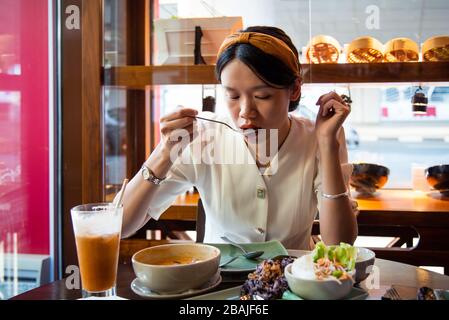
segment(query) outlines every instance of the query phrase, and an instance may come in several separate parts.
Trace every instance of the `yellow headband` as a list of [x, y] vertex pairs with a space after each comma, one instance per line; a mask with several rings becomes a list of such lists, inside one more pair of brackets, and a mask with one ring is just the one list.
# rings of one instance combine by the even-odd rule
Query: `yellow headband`
[[254, 32], [240, 32], [231, 35], [226, 38], [222, 44], [217, 55], [218, 57], [227, 49], [232, 45], [241, 43], [250, 44], [266, 53], [271, 55], [277, 58], [283, 62], [300, 78], [300, 68], [298, 58], [286, 43], [275, 37], [266, 34]]

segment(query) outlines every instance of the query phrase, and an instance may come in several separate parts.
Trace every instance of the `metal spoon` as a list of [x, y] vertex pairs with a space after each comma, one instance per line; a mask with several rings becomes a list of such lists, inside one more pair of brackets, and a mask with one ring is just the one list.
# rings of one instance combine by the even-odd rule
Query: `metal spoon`
[[[244, 254], [242, 256], [248, 259], [254, 259], [264, 254], [264, 251], [253, 251], [249, 252], [244, 248], [235, 242], [231, 240], [227, 237], [226, 236], [222, 236], [221, 239], [226, 242], [240, 249]], [[237, 259], [239, 256], [237, 256], [230, 259], [230, 260], [226, 262], [219, 266], [221, 267], [230, 263]]]
[[249, 253], [248, 252], [247, 250], [235, 242], [231, 240], [227, 237], [226, 236], [222, 236], [221, 239], [226, 242], [238, 248], [245, 254]]
[[254, 259], [262, 255], [263, 255], [264, 252], [262, 251], [251, 251], [253, 252], [248, 252], [242, 255], [233, 257], [227, 261], [219, 265], [219, 267], [223, 267], [229, 264], [234, 261], [240, 257], [244, 257], [248, 259]]
[[232, 127], [228, 124], [224, 122], [216, 120], [205, 118], [197, 116], [186, 116], [192, 118], [197, 119], [213, 122], [218, 123], [224, 125], [232, 130], [236, 132], [241, 132]]

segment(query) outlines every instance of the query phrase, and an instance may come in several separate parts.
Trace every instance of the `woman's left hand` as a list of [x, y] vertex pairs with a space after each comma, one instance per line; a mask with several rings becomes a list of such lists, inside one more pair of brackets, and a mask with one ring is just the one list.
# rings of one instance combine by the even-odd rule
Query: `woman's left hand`
[[335, 92], [329, 92], [319, 98], [316, 104], [320, 106], [316, 121], [316, 131], [318, 142], [337, 142], [337, 135], [345, 120], [350, 112], [350, 106]]

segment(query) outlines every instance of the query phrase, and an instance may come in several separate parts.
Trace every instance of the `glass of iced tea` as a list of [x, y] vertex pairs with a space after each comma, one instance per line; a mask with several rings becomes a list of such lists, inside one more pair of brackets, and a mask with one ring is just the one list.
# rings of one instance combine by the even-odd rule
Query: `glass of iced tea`
[[72, 220], [76, 242], [78, 261], [81, 275], [82, 291], [83, 298], [92, 297], [107, 297], [116, 295], [116, 282], [118, 263], [120, 237], [122, 224], [123, 210], [122, 206], [117, 208], [111, 203], [98, 203], [96, 204], [87, 204], [78, 206], [71, 209]]

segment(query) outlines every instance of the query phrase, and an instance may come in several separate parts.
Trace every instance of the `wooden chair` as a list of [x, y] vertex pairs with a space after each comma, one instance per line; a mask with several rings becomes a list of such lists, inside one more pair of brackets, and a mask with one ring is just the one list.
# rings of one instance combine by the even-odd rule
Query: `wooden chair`
[[199, 199], [198, 204], [197, 216], [196, 223], [196, 242], [201, 244], [204, 240], [205, 232], [205, 225], [206, 217], [204, 207], [202, 203], [201, 199]]

